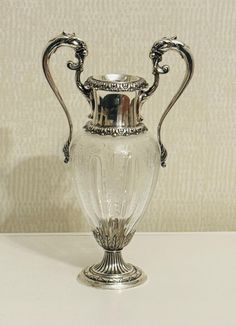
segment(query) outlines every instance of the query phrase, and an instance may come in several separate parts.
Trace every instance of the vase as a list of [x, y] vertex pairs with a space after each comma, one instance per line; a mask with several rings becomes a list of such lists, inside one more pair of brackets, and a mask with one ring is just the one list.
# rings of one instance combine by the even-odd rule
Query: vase
[[[101, 262], [87, 267], [80, 273], [79, 278], [83, 282], [92, 286], [110, 289], [120, 289], [134, 287], [146, 281], [146, 274], [138, 267], [124, 261], [122, 255], [122, 250], [130, 241], [135, 233], [136, 228], [143, 216], [151, 199], [158, 178], [159, 166], [166, 167], [167, 152], [161, 140], [161, 126], [167, 114], [187, 86], [193, 74], [193, 60], [189, 49], [175, 37], [171, 38], [164, 38], [153, 44], [149, 55], [152, 61], [154, 81], [150, 87], [144, 78], [127, 74], [121, 74], [111, 73], [99, 76], [90, 76], [84, 83], [80, 80], [85, 58], [88, 53], [87, 45], [74, 34], [68, 34], [64, 32], [49, 42], [43, 54], [43, 70], [48, 82], [66, 114], [69, 126], [69, 133], [68, 138], [63, 148], [65, 163], [70, 163], [73, 181], [83, 214], [87, 219], [97, 243], [104, 249], [104, 256]], [[61, 46], [71, 46], [75, 51], [76, 62], [71, 61], [67, 63], [68, 68], [75, 71], [75, 80], [77, 86], [87, 100], [91, 110], [89, 119], [82, 130], [73, 130], [73, 125], [69, 112], [61, 95], [52, 77], [49, 67], [50, 56]], [[158, 86], [160, 74], [166, 74], [169, 70], [169, 66], [160, 64], [165, 51], [174, 50], [179, 53], [186, 63], [186, 73], [183, 81], [179, 89], [164, 112], [157, 127], [157, 140], [150, 135], [141, 115], [141, 108], [145, 101], [154, 93]]]

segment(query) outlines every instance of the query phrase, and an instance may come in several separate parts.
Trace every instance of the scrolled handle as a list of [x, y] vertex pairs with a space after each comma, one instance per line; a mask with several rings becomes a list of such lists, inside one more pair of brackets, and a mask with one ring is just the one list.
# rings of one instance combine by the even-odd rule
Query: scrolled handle
[[160, 63], [162, 59], [163, 54], [171, 50], [177, 51], [181, 56], [184, 60], [186, 64], [186, 71], [185, 76], [181, 85], [177, 92], [174, 96], [170, 102], [162, 115], [157, 128], [157, 135], [161, 153], [161, 166], [164, 167], [166, 166], [167, 151], [164, 146], [161, 140], [161, 127], [164, 120], [166, 116], [183, 92], [191, 79], [194, 69], [194, 65], [193, 58], [190, 52], [188, 47], [183, 43], [178, 40], [176, 36], [171, 38], [166, 38], [166, 37], [161, 40], [154, 43], [152, 47], [149, 55], [151, 59], [153, 64], [153, 68], [154, 82], [150, 88], [144, 92], [143, 96], [143, 100], [152, 95], [158, 86], [159, 82], [159, 74], [166, 74], [169, 70], [169, 66], [165, 65], [161, 66]]
[[75, 55], [77, 62], [68, 61], [67, 66], [69, 68], [76, 71], [76, 83], [81, 92], [85, 95], [88, 101], [90, 101], [90, 94], [89, 90], [85, 88], [80, 79], [81, 72], [83, 71], [83, 66], [85, 57], [88, 53], [86, 44], [81, 40], [73, 34], [63, 32], [63, 33], [51, 40], [48, 44], [46, 48], [43, 53], [42, 63], [44, 74], [52, 90], [57, 98], [63, 109], [66, 115], [68, 121], [69, 127], [69, 135], [67, 140], [63, 148], [64, 156], [64, 161], [65, 163], [69, 162], [70, 156], [70, 146], [72, 138], [73, 128], [71, 117], [63, 99], [52, 77], [49, 67], [49, 62], [52, 54], [56, 52], [59, 47], [64, 46], [69, 46], [75, 50]]

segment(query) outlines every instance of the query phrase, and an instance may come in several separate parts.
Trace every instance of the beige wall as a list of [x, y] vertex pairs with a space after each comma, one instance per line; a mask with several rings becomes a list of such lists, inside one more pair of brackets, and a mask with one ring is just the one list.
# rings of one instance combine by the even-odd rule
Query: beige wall
[[[164, 125], [163, 139], [169, 153], [166, 169], [161, 169], [159, 180], [152, 202], [139, 229], [147, 231], [179, 231], [236, 230], [236, 149], [236, 129], [235, 52], [236, 0], [212, 0], [204, 1], [182, 0], [138, 1], [44, 0], [1, 0], [0, 22], [1, 26], [0, 61], [1, 78], [0, 161], [0, 200], [1, 204], [0, 231], [76, 231], [89, 230], [71, 188], [67, 173], [67, 166], [63, 164], [61, 149], [68, 131], [65, 117], [44, 79], [41, 68], [41, 53], [48, 40], [64, 30], [75, 33], [88, 43], [89, 55], [86, 61], [83, 77], [109, 72], [124, 72], [142, 76], [152, 82], [151, 65], [148, 54], [153, 42], [165, 36], [176, 35], [191, 47], [195, 60], [195, 74], [191, 84], [168, 117]], [[175, 54], [167, 54], [166, 59], [171, 67], [171, 73], [161, 77], [159, 90], [144, 106], [143, 114], [150, 131], [155, 135], [157, 123], [165, 107], [177, 88], [184, 73], [184, 62]], [[72, 115], [76, 129], [85, 123], [89, 110], [87, 103], [75, 88], [73, 72], [65, 68], [65, 60], [73, 58], [73, 52], [64, 48], [52, 61], [52, 68]]]

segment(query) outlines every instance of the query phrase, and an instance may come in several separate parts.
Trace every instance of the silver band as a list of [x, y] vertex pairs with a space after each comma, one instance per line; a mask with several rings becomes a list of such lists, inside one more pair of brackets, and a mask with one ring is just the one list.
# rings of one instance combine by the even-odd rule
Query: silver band
[[93, 134], [104, 135], [118, 136], [122, 136], [137, 135], [144, 132], [148, 131], [147, 127], [142, 123], [141, 123], [134, 127], [116, 127], [110, 126], [112, 127], [106, 127], [98, 126], [94, 125], [92, 121], [89, 121], [85, 124], [84, 129], [88, 132], [89, 132]]
[[[85, 82], [84, 86], [88, 89], [92, 89], [108, 91], [115, 92], [119, 91], [126, 92], [134, 91], [143, 89], [148, 87], [147, 83], [143, 78], [134, 76], [124, 75], [125, 79], [121, 81], [121, 80], [117, 81], [114, 77], [114, 81], [106, 79], [105, 76], [99, 77], [99, 80], [95, 77], [89, 77]], [[123, 75], [119, 75], [119, 80], [120, 78]], [[114, 73], [113, 76], [116, 76]], [[112, 76], [112, 74], [109, 75]]]

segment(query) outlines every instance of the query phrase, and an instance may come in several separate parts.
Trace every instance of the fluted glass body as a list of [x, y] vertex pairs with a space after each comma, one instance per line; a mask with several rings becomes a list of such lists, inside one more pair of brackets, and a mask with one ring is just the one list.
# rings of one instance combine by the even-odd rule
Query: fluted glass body
[[[159, 151], [158, 146], [156, 141], [146, 133], [137, 135], [111, 137], [113, 136], [103, 136], [84, 132], [74, 138], [71, 150], [71, 164], [73, 176], [82, 209], [91, 226], [92, 230], [99, 230], [103, 232], [112, 232], [114, 227], [119, 228], [118, 233], [123, 232], [125, 238], [129, 238], [128, 235], [134, 232], [135, 226], [146, 210], [156, 184], [160, 164]], [[128, 243], [128, 239], [126, 243], [121, 243], [122, 247]], [[105, 245], [99, 242], [103, 247]]]

